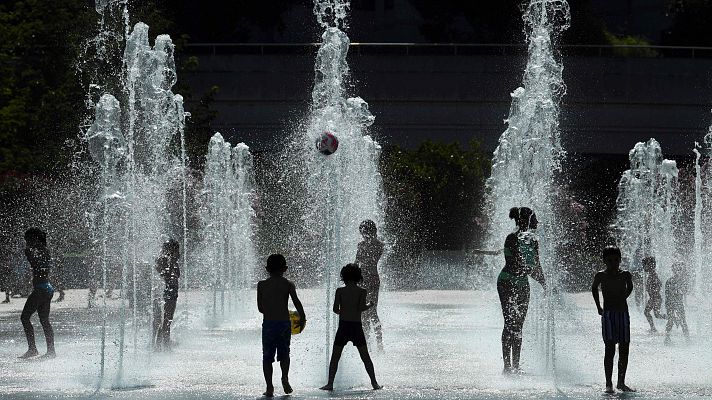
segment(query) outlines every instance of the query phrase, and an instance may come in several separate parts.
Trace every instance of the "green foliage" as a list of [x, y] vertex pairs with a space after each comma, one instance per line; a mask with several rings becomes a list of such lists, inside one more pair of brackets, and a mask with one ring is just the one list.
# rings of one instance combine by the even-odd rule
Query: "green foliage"
[[77, 136], [81, 116], [77, 111], [77, 105], [83, 102], [83, 91], [74, 74], [74, 63], [87, 27], [92, 25], [90, 18], [92, 11], [84, 0], [54, 0], [49, 2], [38, 0], [16, 0], [2, 4], [0, 11], [0, 173], [16, 170], [60, 174], [66, 170], [69, 158], [64, 150], [66, 140]]
[[[612, 49], [613, 55], [623, 57], [640, 57], [647, 58], [645, 57], [653, 58], [658, 56], [658, 52], [649, 47], [650, 43], [646, 39], [632, 36], [619, 36], [606, 31], [605, 34], [610, 45], [617, 46], [624, 46]], [[626, 46], [632, 46], [630, 47], [624, 47]]]
[[475, 239], [477, 232], [477, 218], [479, 214], [485, 179], [489, 175], [490, 161], [488, 155], [481, 151], [478, 142], [473, 140], [470, 145], [470, 149], [463, 149], [456, 143], [446, 144], [426, 142], [414, 150], [406, 150], [396, 147], [386, 149], [381, 159], [381, 168], [387, 200], [387, 229], [392, 232], [398, 232], [398, 237], [405, 242], [395, 244], [396, 250], [409, 254], [416, 254], [421, 250], [458, 250], [468, 247]]
[[[109, 53], [100, 61], [86, 40], [95, 35], [99, 16], [89, 2], [82, 0], [15, 0], [0, 4], [0, 175], [15, 172], [37, 174], [62, 175], [68, 171], [76, 150], [81, 148], [79, 127], [84, 122], [88, 111], [84, 106], [89, 83], [103, 83], [102, 87], [91, 94], [97, 100], [104, 90], [115, 94], [120, 84], [120, 76], [116, 73], [123, 50], [121, 40], [111, 44]], [[178, 53], [189, 39], [187, 35], [178, 33], [168, 4], [159, 5], [149, 0], [133, 0], [129, 5], [132, 23], [141, 20], [150, 26], [152, 36], [167, 32], [173, 35]], [[186, 127], [191, 141], [190, 160], [200, 160], [202, 150], [198, 147], [206, 145], [211, 122], [216, 113], [209, 108], [217, 88], [212, 89], [198, 100]], [[179, 70], [193, 70], [197, 68], [197, 57], [186, 57], [179, 65]], [[121, 32], [122, 16], [120, 9], [111, 10], [111, 23]], [[193, 96], [189, 87], [179, 82], [175, 90], [183, 94], [188, 102]], [[82, 60], [78, 74], [76, 64]]]

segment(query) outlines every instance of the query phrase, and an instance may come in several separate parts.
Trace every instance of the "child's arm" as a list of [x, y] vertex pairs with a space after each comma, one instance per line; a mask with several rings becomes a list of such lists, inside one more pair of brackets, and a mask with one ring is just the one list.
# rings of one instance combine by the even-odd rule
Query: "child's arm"
[[338, 287], [335, 293], [335, 296], [332, 311], [336, 314], [340, 314], [340, 290]]
[[[626, 271], [626, 277], [625, 275], [626, 281], [626, 285], [627, 289], [626, 298], [628, 298], [633, 291], [633, 286], [632, 275], [630, 272]], [[659, 289], [658, 292], [659, 294]]]
[[539, 253], [539, 247], [537, 241], [535, 247], [536, 250], [535, 255], [536, 261], [536, 265], [530, 274], [533, 279], [540, 283], [542, 287], [546, 290], [546, 282], [542, 267], [541, 268]]
[[594, 276], [594, 278], [591, 289], [594, 300], [599, 314], [600, 315], [604, 314], [600, 304], [599, 291], [598, 289], [600, 285], [601, 277], [600, 272]]
[[262, 286], [261, 282], [258, 282], [257, 289], [257, 302], [258, 310], [259, 312], [264, 314], [263, 307], [262, 290]]
[[504, 249], [492, 250], [477, 249], [473, 249], [470, 251], [474, 254], [481, 255], [489, 255], [494, 256], [499, 255], [503, 253]]
[[302, 304], [297, 295], [295, 285], [290, 281], [290, 293], [289, 293], [293, 303], [300, 317], [300, 319], [297, 325], [303, 329], [306, 319], [305, 313]]

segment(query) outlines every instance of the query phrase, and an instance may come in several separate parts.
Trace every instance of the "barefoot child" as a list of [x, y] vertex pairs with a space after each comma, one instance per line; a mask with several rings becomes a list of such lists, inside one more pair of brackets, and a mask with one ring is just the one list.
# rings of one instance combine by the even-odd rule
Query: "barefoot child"
[[180, 255], [180, 247], [178, 242], [174, 239], [170, 239], [162, 245], [162, 249], [160, 254], [156, 261], [156, 269], [165, 284], [163, 295], [163, 311], [161, 323], [156, 335], [156, 343], [155, 347], [157, 351], [170, 351], [171, 347], [170, 340], [171, 328], [177, 304], [179, 286], [180, 270], [178, 262]]
[[369, 354], [360, 314], [374, 305], [366, 302], [367, 291], [357, 285], [363, 280], [361, 268], [356, 264], [349, 264], [341, 269], [341, 277], [346, 286], [336, 290], [333, 308], [334, 313], [339, 314], [339, 325], [335, 337], [329, 369], [328, 383], [319, 389], [333, 391], [333, 385], [339, 362], [344, 346], [350, 341], [358, 350], [367, 372], [371, 380], [371, 384], [374, 390], [382, 389], [375, 378], [374, 366]]
[[286, 260], [282, 255], [275, 254], [268, 257], [266, 268], [270, 275], [268, 279], [259, 282], [257, 288], [257, 303], [259, 312], [264, 316], [262, 327], [263, 371], [266, 383], [266, 390], [263, 395], [270, 397], [274, 396], [274, 387], [272, 382], [273, 364], [276, 353], [282, 372], [281, 380], [285, 394], [289, 394], [293, 391], [289, 383], [290, 355], [291, 323], [288, 308], [288, 300], [290, 296], [300, 317], [299, 328], [303, 329], [306, 319], [303, 307], [297, 295], [295, 285], [283, 276], [287, 269]]
[[670, 333], [674, 325], [681, 326], [684, 335], [689, 338], [689, 332], [685, 314], [684, 301], [684, 296], [687, 290], [687, 280], [683, 273], [684, 271], [684, 264], [677, 262], [672, 266], [673, 276], [666, 281], [665, 288], [665, 302], [668, 318], [666, 329], [665, 343], [670, 345]]
[[27, 299], [21, 315], [21, 320], [28, 344], [28, 351], [18, 358], [26, 359], [38, 355], [33, 327], [30, 320], [33, 313], [37, 312], [44, 331], [47, 348], [47, 352], [43, 358], [55, 358], [54, 335], [49, 319], [51, 301], [55, 290], [49, 282], [49, 276], [53, 263], [52, 259], [46, 245], [46, 233], [38, 228], [30, 228], [25, 233], [26, 248], [25, 254], [32, 270], [32, 278], [33, 290]]
[[649, 297], [644, 309], [644, 314], [650, 326], [650, 332], [657, 332], [651, 312], [652, 311], [657, 319], [663, 319], [666, 317], [660, 313], [662, 305], [661, 289], [662, 285], [656, 271], [656, 262], [654, 257], [647, 257], [642, 260], [643, 269], [647, 276], [645, 287]]
[[[605, 352], [604, 365], [606, 381], [606, 393], [614, 393], [612, 381], [613, 360], [617, 343], [619, 347], [618, 378], [617, 388], [624, 392], [635, 392], [630, 387], [626, 386], [625, 379], [628, 360], [630, 339], [630, 322], [628, 310], [627, 299], [633, 291], [632, 275], [627, 271], [620, 269], [621, 257], [620, 248], [613, 246], [609, 246], [604, 249], [602, 255], [607, 269], [597, 272], [594, 278], [591, 290], [598, 312], [602, 317], [602, 334], [605, 345]], [[603, 308], [600, 304], [599, 291], [599, 286], [601, 287], [603, 296]]]

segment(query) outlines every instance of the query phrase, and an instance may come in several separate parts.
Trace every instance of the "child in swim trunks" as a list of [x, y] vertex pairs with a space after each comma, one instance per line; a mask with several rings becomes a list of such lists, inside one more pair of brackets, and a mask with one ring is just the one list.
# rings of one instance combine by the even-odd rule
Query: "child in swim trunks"
[[[630, 321], [627, 300], [633, 290], [632, 275], [626, 270], [620, 270], [621, 256], [620, 248], [613, 246], [609, 246], [604, 249], [602, 255], [607, 268], [596, 273], [591, 289], [598, 312], [602, 317], [602, 334], [605, 345], [604, 365], [606, 380], [606, 393], [613, 393], [612, 377], [613, 363], [617, 343], [619, 351], [618, 374], [618, 382], [616, 388], [624, 392], [632, 392], [636, 391], [625, 384], [625, 379], [628, 361], [630, 338]], [[600, 285], [603, 296], [603, 308], [600, 304], [599, 291]]]
[[288, 300], [291, 296], [292, 301], [300, 316], [299, 327], [303, 329], [306, 319], [303, 307], [297, 295], [295, 285], [283, 276], [287, 269], [285, 258], [279, 254], [275, 254], [268, 257], [266, 268], [270, 275], [268, 279], [259, 282], [257, 288], [257, 297], [258, 309], [264, 316], [262, 327], [263, 368], [266, 385], [265, 396], [270, 397], [274, 396], [274, 387], [272, 382], [273, 364], [276, 353], [282, 372], [281, 380], [285, 394], [293, 393], [289, 380], [291, 325], [288, 307]]
[[663, 319], [666, 317], [661, 312], [662, 303], [661, 288], [662, 287], [660, 279], [656, 271], [656, 261], [654, 257], [645, 257], [642, 262], [644, 270], [647, 276], [645, 288], [649, 297], [644, 310], [644, 314], [650, 326], [650, 332], [657, 332], [654, 324], [653, 315], [651, 315], [651, 310], [657, 319]]
[[329, 369], [328, 383], [319, 389], [333, 391], [333, 385], [341, 355], [346, 344], [350, 341], [357, 348], [362, 361], [370, 378], [373, 389], [377, 390], [382, 388], [378, 383], [375, 376], [374, 366], [369, 354], [366, 340], [362, 325], [361, 314], [373, 305], [366, 301], [367, 291], [357, 285], [364, 279], [360, 268], [357, 264], [349, 264], [341, 269], [341, 277], [346, 286], [337, 289], [333, 307], [334, 313], [339, 314], [339, 325], [335, 337]]
[[668, 319], [666, 330], [665, 344], [671, 344], [670, 334], [674, 326], [677, 325], [681, 327], [685, 336], [689, 338], [689, 331], [686, 319], [684, 301], [684, 297], [687, 290], [687, 280], [684, 274], [685, 266], [681, 262], [677, 262], [672, 266], [673, 276], [666, 281], [665, 288], [665, 300]]

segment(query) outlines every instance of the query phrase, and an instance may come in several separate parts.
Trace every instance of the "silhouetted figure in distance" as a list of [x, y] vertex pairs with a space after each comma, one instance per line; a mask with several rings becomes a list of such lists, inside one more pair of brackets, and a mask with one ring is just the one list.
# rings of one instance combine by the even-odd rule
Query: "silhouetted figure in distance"
[[650, 326], [650, 332], [657, 332], [651, 311], [655, 314], [655, 318], [664, 319], [666, 316], [661, 314], [662, 300], [661, 292], [662, 286], [661, 281], [656, 271], [656, 261], [654, 257], [647, 257], [643, 259], [643, 268], [647, 276], [645, 288], [648, 294], [648, 298], [644, 310], [644, 314]]
[[[621, 257], [620, 249], [615, 246], [608, 246], [603, 250], [602, 257], [607, 269], [596, 272], [591, 289], [592, 294], [602, 322], [602, 335], [605, 346], [604, 366], [606, 381], [606, 393], [614, 393], [612, 382], [613, 361], [617, 343], [619, 348], [618, 376], [617, 389], [626, 392], [632, 392], [636, 391], [625, 385], [625, 380], [629, 354], [630, 334], [630, 321], [627, 300], [633, 290], [632, 275], [628, 271], [620, 269]], [[601, 307], [599, 296], [599, 287], [601, 288], [603, 299], [603, 307]]]
[[369, 354], [361, 318], [361, 314], [373, 306], [372, 303], [367, 302], [367, 290], [357, 286], [363, 279], [361, 268], [356, 264], [349, 264], [341, 269], [341, 278], [345, 286], [336, 290], [333, 308], [333, 312], [339, 315], [339, 323], [333, 346], [329, 369], [328, 383], [319, 389], [333, 391], [333, 385], [344, 346], [350, 341], [358, 350], [359, 354], [371, 381], [372, 389], [377, 390], [382, 388], [378, 383], [375, 376], [374, 366]]
[[161, 351], [165, 350], [170, 352], [170, 331], [177, 303], [179, 286], [180, 270], [178, 263], [180, 256], [180, 247], [177, 241], [173, 239], [170, 239], [162, 245], [162, 249], [160, 254], [156, 261], [156, 269], [163, 280], [165, 284], [163, 295], [163, 316], [161, 325], [156, 336], [156, 350]]
[[33, 290], [27, 299], [21, 315], [21, 320], [28, 344], [28, 351], [18, 358], [25, 359], [38, 355], [33, 327], [30, 320], [33, 313], [37, 312], [44, 331], [47, 347], [47, 352], [42, 358], [56, 358], [53, 330], [49, 320], [51, 301], [55, 290], [50, 283], [49, 276], [53, 265], [53, 261], [47, 248], [46, 233], [38, 228], [30, 228], [24, 233], [26, 243], [25, 254], [32, 270], [32, 280]]
[[364, 220], [359, 227], [360, 234], [362, 235], [363, 239], [358, 245], [356, 257], [356, 262], [361, 268], [363, 275], [363, 284], [367, 292], [367, 301], [371, 303], [372, 307], [365, 311], [363, 323], [366, 334], [370, 334], [371, 327], [375, 333], [379, 350], [383, 350], [382, 328], [379, 316], [377, 310], [381, 283], [378, 268], [378, 263], [384, 252], [384, 243], [377, 238], [377, 225], [371, 220]]
[[504, 367], [503, 374], [519, 373], [522, 341], [522, 331], [528, 309], [530, 294], [530, 289], [528, 278], [530, 276], [546, 288], [546, 283], [539, 259], [539, 248], [538, 239], [532, 231], [537, 228], [538, 224], [535, 213], [529, 208], [523, 207], [521, 208], [511, 208], [509, 217], [516, 222], [518, 228], [516, 232], [509, 234], [506, 238], [504, 246], [505, 265], [497, 278], [497, 289], [501, 304], [504, 321], [504, 325], [502, 333], [502, 347]]
[[689, 332], [685, 312], [684, 297], [688, 289], [688, 282], [684, 272], [684, 264], [677, 262], [672, 266], [673, 276], [666, 281], [665, 288], [665, 302], [667, 315], [668, 319], [666, 327], [666, 331], [665, 344], [670, 344], [670, 334], [675, 324], [681, 327], [685, 336], [689, 339]]
[[286, 259], [280, 253], [268, 256], [266, 268], [270, 275], [268, 279], [259, 282], [257, 286], [257, 303], [259, 312], [263, 314], [262, 335], [263, 369], [266, 386], [265, 396], [272, 397], [275, 393], [272, 379], [273, 371], [272, 364], [275, 358], [275, 353], [280, 364], [282, 375], [281, 380], [285, 394], [291, 394], [293, 390], [289, 382], [291, 327], [288, 306], [288, 301], [290, 297], [300, 317], [298, 325], [300, 329], [304, 328], [306, 317], [302, 304], [298, 297], [294, 283], [283, 276], [287, 269]]

